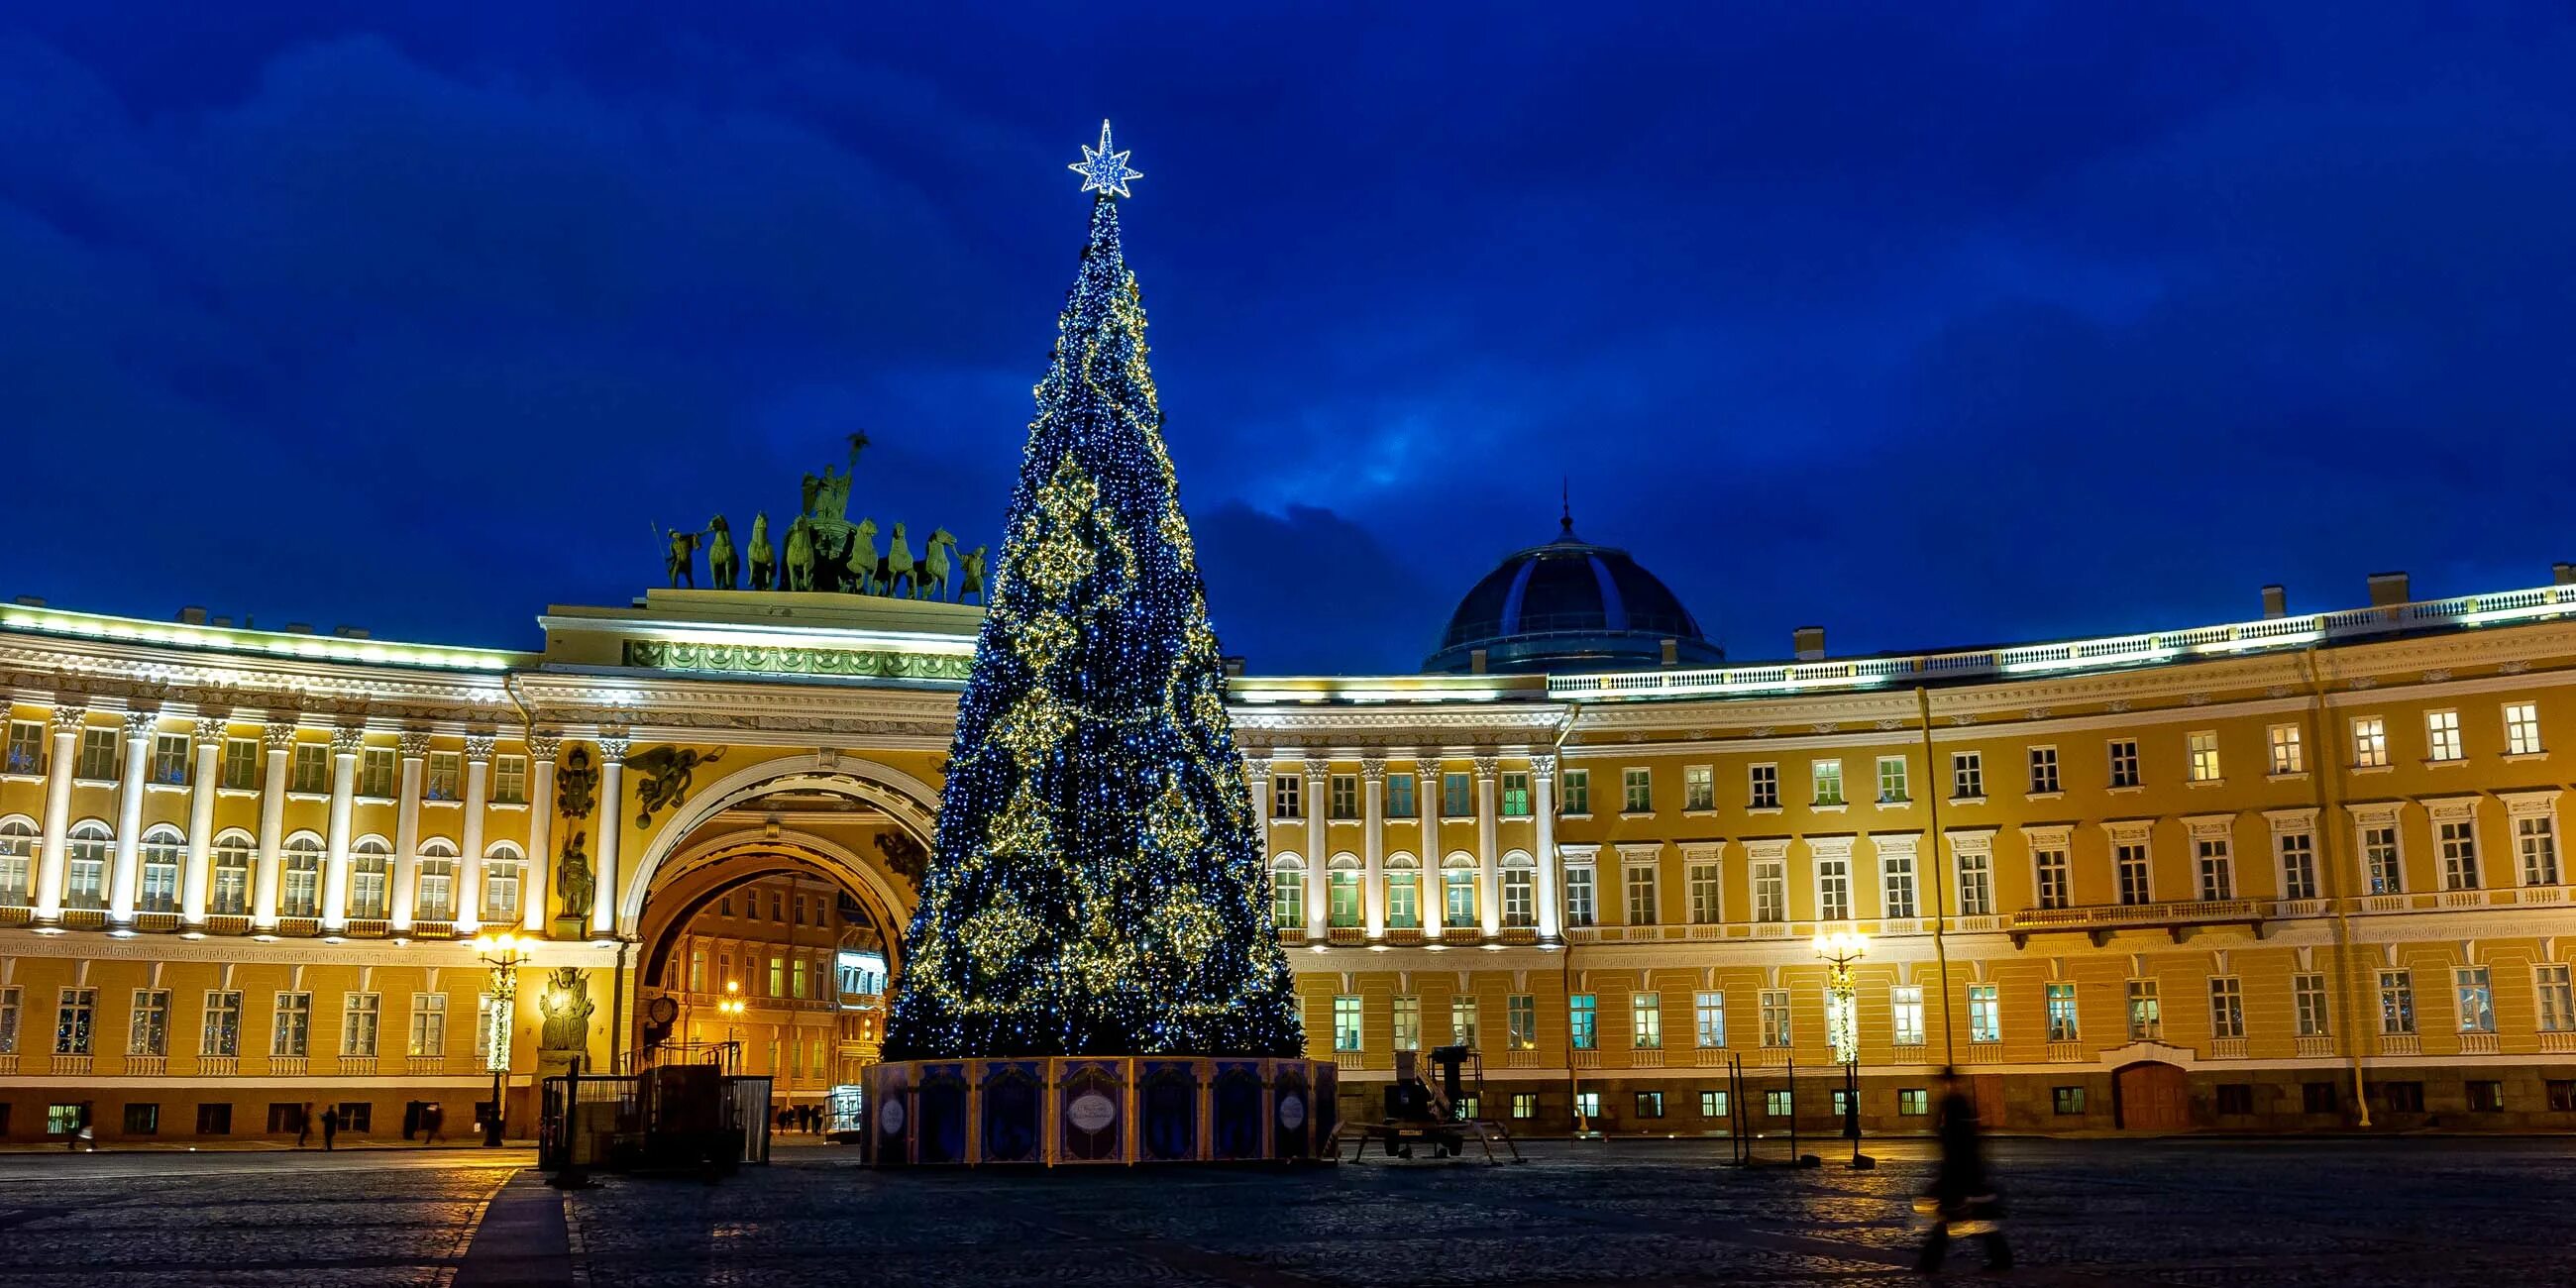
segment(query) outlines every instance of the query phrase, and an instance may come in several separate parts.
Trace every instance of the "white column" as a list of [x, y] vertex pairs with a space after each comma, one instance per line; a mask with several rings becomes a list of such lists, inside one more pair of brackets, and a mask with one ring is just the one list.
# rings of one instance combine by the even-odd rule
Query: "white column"
[[134, 920], [139, 880], [139, 837], [142, 826], [142, 808], [152, 739], [158, 720], [158, 712], [128, 711], [123, 715], [123, 760], [120, 777], [117, 833], [109, 886], [109, 916], [112, 925], [130, 926]]
[[549, 877], [553, 860], [551, 835], [555, 814], [554, 787], [557, 755], [561, 747], [559, 734], [531, 732], [526, 739], [531, 771], [528, 836], [528, 861], [522, 880], [523, 930], [530, 934], [544, 934], [549, 922]]
[[1437, 940], [1444, 927], [1444, 893], [1439, 826], [1442, 800], [1441, 762], [1436, 753], [1426, 751], [1415, 761], [1417, 813], [1420, 825], [1419, 890], [1423, 926], [1427, 938]]
[[1385, 906], [1382, 867], [1384, 844], [1383, 800], [1385, 767], [1383, 759], [1372, 757], [1362, 761], [1362, 780], [1364, 819], [1364, 859], [1362, 899], [1365, 937], [1373, 943], [1382, 939], [1385, 923]]
[[350, 849], [354, 792], [365, 730], [361, 727], [343, 726], [332, 730], [333, 764], [326, 839], [326, 855], [320, 921], [326, 931], [342, 930], [347, 925], [350, 882]]
[[1473, 760], [1477, 795], [1479, 915], [1481, 932], [1489, 940], [1500, 936], [1498, 820], [1497, 790], [1499, 767], [1498, 756], [1480, 755]]
[[1553, 790], [1557, 764], [1556, 755], [1541, 752], [1531, 757], [1532, 790], [1538, 942], [1549, 946], [1562, 941], [1560, 902], [1560, 862], [1555, 843]]
[[623, 822], [622, 776], [624, 760], [630, 748], [629, 739], [620, 732], [598, 739], [602, 759], [599, 833], [595, 850], [595, 881], [591, 922], [594, 935], [607, 936], [615, 933], [619, 889], [618, 851]]
[[1275, 856], [1271, 835], [1272, 828], [1270, 786], [1272, 764], [1266, 752], [1244, 754], [1244, 768], [1254, 830], [1258, 838], [1263, 886], [1262, 924], [1276, 934], [1274, 906], [1276, 874], [1271, 864]]
[[210, 883], [210, 849], [214, 825], [214, 811], [219, 789], [219, 758], [227, 724], [221, 717], [202, 717], [195, 721], [187, 857], [181, 888], [181, 913], [184, 924], [197, 926], [205, 924]]
[[56, 707], [52, 714], [52, 756], [47, 766], [46, 796], [40, 848], [34, 919], [45, 923], [60, 922], [67, 874], [66, 857], [70, 801], [79, 738], [86, 721], [87, 709], [76, 704]]
[[257, 860], [254, 876], [252, 912], [254, 928], [271, 929], [277, 925], [283, 823], [291, 752], [296, 739], [296, 726], [290, 722], [270, 722], [264, 729], [265, 773], [261, 798], [261, 818]]
[[426, 757], [430, 746], [430, 734], [418, 731], [405, 731], [398, 736], [400, 778], [396, 838], [387, 876], [389, 894], [388, 911], [391, 928], [398, 933], [411, 930], [416, 907], [417, 853]]
[[479, 929], [485, 812], [487, 803], [489, 763], [497, 741], [492, 734], [470, 734], [465, 738], [466, 778], [460, 846], [462, 851], [457, 890], [457, 927], [461, 932]]
[[1330, 877], [1325, 861], [1329, 843], [1326, 818], [1327, 806], [1326, 794], [1329, 760], [1311, 757], [1304, 760], [1304, 783], [1303, 804], [1307, 825], [1307, 865], [1310, 878], [1305, 888], [1307, 939], [1318, 942], [1328, 939], [1328, 888]]

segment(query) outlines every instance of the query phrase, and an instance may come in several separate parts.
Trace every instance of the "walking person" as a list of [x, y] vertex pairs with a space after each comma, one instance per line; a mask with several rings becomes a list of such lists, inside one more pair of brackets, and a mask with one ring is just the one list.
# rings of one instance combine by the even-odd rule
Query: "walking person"
[[424, 1145], [437, 1143], [443, 1140], [443, 1106], [434, 1103], [424, 1107], [422, 1118], [424, 1131]]
[[325, 1107], [321, 1117], [321, 1124], [325, 1151], [330, 1153], [334, 1149], [336, 1135], [340, 1126], [341, 1119], [336, 1107]]
[[1982, 1161], [1980, 1129], [1973, 1100], [1954, 1068], [1943, 1068], [1940, 1077], [1942, 1092], [1935, 1125], [1942, 1158], [1928, 1194], [1932, 1223], [1917, 1264], [1924, 1273], [1936, 1273], [1943, 1264], [1953, 1232], [1980, 1238], [1989, 1271], [2009, 1270], [2013, 1261], [2001, 1225], [2003, 1207]]
[[313, 1124], [313, 1108], [311, 1102], [306, 1102], [302, 1106], [297, 1118], [297, 1131], [295, 1147], [300, 1150], [308, 1147], [310, 1134]]

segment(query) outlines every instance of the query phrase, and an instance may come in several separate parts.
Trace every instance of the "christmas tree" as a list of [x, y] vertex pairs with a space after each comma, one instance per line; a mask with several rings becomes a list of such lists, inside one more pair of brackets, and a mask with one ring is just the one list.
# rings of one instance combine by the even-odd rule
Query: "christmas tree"
[[1084, 191], [1094, 193], [1089, 235], [1037, 399], [972, 673], [961, 700], [936, 837], [886, 1030], [885, 1059], [1066, 1055], [1302, 1055], [1304, 1044], [1288, 967], [1269, 919], [1262, 851], [1224, 700], [1224, 677], [1146, 359], [1144, 308], [1120, 249], [1117, 203], [1133, 177], [1103, 124], [1100, 148], [1084, 148]]

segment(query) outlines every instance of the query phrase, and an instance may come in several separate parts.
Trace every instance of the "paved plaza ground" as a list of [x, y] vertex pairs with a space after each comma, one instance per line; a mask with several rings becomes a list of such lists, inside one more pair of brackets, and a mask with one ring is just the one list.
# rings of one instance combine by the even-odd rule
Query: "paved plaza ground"
[[[1882, 1170], [1746, 1173], [1724, 1169], [1721, 1143], [1537, 1143], [1524, 1166], [1378, 1164], [1281, 1172], [1228, 1170], [876, 1173], [832, 1147], [781, 1147], [777, 1163], [716, 1184], [611, 1177], [568, 1196], [539, 1185], [526, 1152], [0, 1154], [0, 1275], [12, 1288], [409, 1285], [585, 1284], [600, 1288], [765, 1284], [1350, 1286], [1913, 1282], [1907, 1203], [1930, 1167], [1919, 1145], [1881, 1145]], [[2511, 1285], [2576, 1283], [2562, 1228], [2576, 1189], [2576, 1140], [2217, 1140], [1996, 1141], [1993, 1149], [2013, 1207], [2020, 1281], [2047, 1284]], [[1973, 1247], [1954, 1254], [1952, 1277], [1977, 1274]]]

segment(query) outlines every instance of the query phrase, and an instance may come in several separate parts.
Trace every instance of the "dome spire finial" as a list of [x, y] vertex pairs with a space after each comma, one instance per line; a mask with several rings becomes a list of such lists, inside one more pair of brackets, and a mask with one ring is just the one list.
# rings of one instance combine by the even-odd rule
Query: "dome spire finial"
[[1570, 502], [1570, 476], [1561, 475], [1561, 537], [1571, 539], [1574, 535], [1571, 517]]

